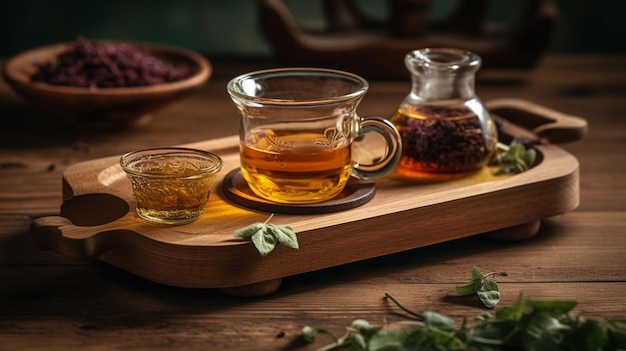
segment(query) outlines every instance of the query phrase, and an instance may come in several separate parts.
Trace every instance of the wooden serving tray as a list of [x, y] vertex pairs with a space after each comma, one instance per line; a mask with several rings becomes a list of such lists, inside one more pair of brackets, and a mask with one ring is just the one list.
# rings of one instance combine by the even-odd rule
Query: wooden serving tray
[[[389, 178], [377, 181], [375, 197], [363, 205], [343, 211], [319, 214], [275, 214], [271, 222], [280, 225], [290, 225], [297, 233], [300, 248], [296, 250], [279, 246], [266, 257], [260, 256], [251, 242], [235, 238], [233, 232], [252, 223], [265, 221], [271, 213], [236, 206], [226, 200], [221, 189], [223, 176], [239, 167], [238, 136], [189, 144], [184, 146], [212, 151], [224, 159], [224, 167], [214, 185], [205, 215], [196, 222], [179, 226], [159, 226], [146, 223], [135, 215], [130, 183], [118, 163], [120, 157], [111, 157], [80, 163], [68, 168], [63, 175], [63, 202], [59, 216], [44, 217], [34, 220], [31, 231], [44, 247], [75, 259], [98, 259], [155, 282], [173, 286], [196, 288], [217, 288], [234, 295], [262, 295], [275, 291], [285, 277], [488, 232], [510, 240], [535, 235], [541, 219], [567, 212], [577, 207], [579, 200], [578, 160], [550, 142], [536, 145], [538, 163], [531, 169], [515, 176], [494, 177], [488, 169], [466, 178], [436, 183], [408, 183]], [[522, 100], [502, 99], [488, 102], [487, 106], [493, 114], [505, 119], [502, 138], [521, 135], [531, 138], [545, 138], [558, 141], [571, 141], [583, 137], [587, 122]]]

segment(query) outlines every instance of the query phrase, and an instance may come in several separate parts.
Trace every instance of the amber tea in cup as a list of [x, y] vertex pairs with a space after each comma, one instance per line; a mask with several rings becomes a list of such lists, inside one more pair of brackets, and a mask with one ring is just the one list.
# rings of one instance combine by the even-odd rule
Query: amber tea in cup
[[199, 218], [205, 211], [205, 206], [209, 198], [211, 187], [223, 163], [220, 157], [205, 151], [187, 148], [156, 148], [127, 153], [120, 158], [120, 165], [130, 179], [134, 198], [136, 202], [136, 211], [139, 217], [153, 223], [164, 224], [182, 224], [191, 222]]
[[[394, 126], [387, 120], [377, 117], [360, 118], [355, 110], [369, 87], [367, 81], [357, 75], [336, 70], [312, 68], [281, 68], [254, 72], [235, 77], [228, 83], [227, 90], [239, 112], [240, 132], [240, 168], [244, 179], [250, 188], [257, 196], [274, 202], [291, 204], [323, 202], [340, 194], [351, 176], [363, 179], [373, 179], [383, 176], [392, 170], [400, 159], [401, 145], [400, 137]], [[384, 137], [386, 144], [385, 155], [372, 164], [361, 164], [353, 160], [352, 143], [358, 136], [374, 131]]]

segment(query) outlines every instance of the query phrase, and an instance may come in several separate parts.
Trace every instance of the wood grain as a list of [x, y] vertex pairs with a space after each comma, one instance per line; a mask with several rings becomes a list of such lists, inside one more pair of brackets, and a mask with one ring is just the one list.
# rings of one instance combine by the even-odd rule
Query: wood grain
[[[79, 345], [94, 350], [104, 345], [108, 348], [164, 349], [173, 346], [201, 350], [218, 344], [238, 349], [301, 349], [293, 345], [299, 338], [301, 327], [306, 324], [329, 327], [339, 332], [355, 318], [365, 318], [374, 323], [405, 319], [382, 298], [385, 292], [391, 293], [412, 308], [419, 311], [431, 310], [445, 313], [458, 320], [485, 312], [476, 300], [456, 297], [453, 292], [455, 286], [466, 281], [472, 265], [478, 265], [486, 270], [506, 270], [510, 275], [498, 278], [502, 294], [502, 305], [512, 303], [519, 293], [538, 299], [576, 299], [580, 302], [574, 312], [600, 318], [625, 316], [626, 312], [624, 257], [626, 217], [621, 213], [607, 213], [601, 216], [591, 212], [572, 212], [546, 221], [538, 236], [526, 242], [511, 244], [480, 237], [467, 238], [379, 258], [286, 278], [280, 290], [266, 298], [243, 299], [221, 294], [211, 289], [188, 289], [164, 287], [106, 265], [94, 263], [75, 265], [60, 259], [56, 264], [18, 265], [14, 262], [4, 274], [3, 296], [15, 302], [5, 306], [0, 318], [1, 333], [6, 344], [34, 349], [45, 343], [59, 350]], [[28, 230], [27, 222], [17, 220], [0, 222], [5, 227], [14, 227], [14, 238], [21, 238]], [[25, 263], [47, 253], [31, 249]]]
[[[234, 75], [255, 69], [275, 67], [275, 63], [262, 60], [214, 60], [214, 77], [201, 90], [157, 113], [152, 124], [139, 129], [103, 133], [61, 127], [50, 117], [22, 101], [0, 82], [0, 206], [0, 350], [65, 350], [79, 347], [86, 350], [131, 349], [135, 350], [210, 349], [249, 350], [316, 350], [320, 345], [302, 345], [299, 330], [305, 324], [328, 327], [340, 333], [354, 318], [366, 318], [373, 322], [400, 319], [381, 297], [388, 291], [416, 310], [435, 310], [459, 319], [486, 312], [475, 300], [455, 298], [451, 293], [456, 285], [466, 282], [473, 264], [485, 271], [506, 270], [510, 276], [497, 278], [502, 291], [502, 306], [513, 301], [521, 291], [527, 298], [542, 299], [560, 298], [577, 300], [576, 313], [599, 318], [626, 317], [626, 185], [624, 181], [626, 140], [626, 56], [548, 56], [521, 81], [478, 80], [477, 93], [486, 101], [507, 97], [522, 98], [567, 114], [586, 118], [589, 130], [582, 140], [557, 146], [579, 159], [580, 204], [575, 210], [543, 220], [536, 236], [526, 241], [510, 243], [479, 236], [460, 239], [284, 278], [279, 291], [262, 298], [236, 298], [212, 289], [191, 289], [163, 286], [97, 260], [74, 260], [50, 250], [42, 250], [28, 231], [33, 219], [61, 214], [63, 172], [73, 165], [146, 147], [188, 144], [237, 134], [237, 115], [225, 91], [225, 82]], [[410, 89], [410, 80], [403, 82], [374, 81], [360, 106], [361, 115], [389, 116]], [[424, 230], [416, 225], [405, 229], [419, 235]]]

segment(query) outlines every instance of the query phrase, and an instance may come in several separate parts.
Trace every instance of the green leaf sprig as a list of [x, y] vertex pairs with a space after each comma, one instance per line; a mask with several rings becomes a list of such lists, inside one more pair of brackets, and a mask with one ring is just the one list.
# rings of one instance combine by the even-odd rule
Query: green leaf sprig
[[258, 222], [235, 231], [233, 236], [243, 239], [250, 239], [253, 243], [261, 256], [267, 256], [275, 247], [278, 244], [295, 249], [299, 248], [297, 237], [295, 231], [289, 226], [271, 224], [269, 221], [273, 218], [274, 214], [272, 214], [264, 223]]
[[399, 322], [397, 326], [373, 326], [366, 320], [358, 319], [346, 328], [345, 334], [339, 337], [327, 329], [305, 326], [302, 330], [303, 338], [310, 343], [315, 343], [317, 336], [324, 334], [333, 337], [333, 342], [317, 349], [321, 351], [336, 350], [360, 350], [364, 351], [401, 350], [437, 350], [441, 351], [456, 350], [494, 351], [503, 350], [550, 351], [554, 350], [613, 351], [626, 349], [626, 319], [615, 319], [597, 320], [574, 316], [571, 312], [576, 305], [576, 301], [564, 300], [524, 300], [521, 292], [513, 305], [500, 308], [492, 315], [488, 313], [477, 316], [471, 324], [464, 320], [459, 328], [452, 319], [434, 312], [416, 313], [403, 306], [390, 294], [385, 295], [403, 310], [418, 319]]
[[472, 279], [468, 284], [456, 287], [456, 292], [462, 296], [477, 294], [482, 303], [488, 308], [494, 308], [500, 300], [500, 292], [497, 283], [491, 278], [495, 276], [507, 276], [507, 272], [491, 272], [484, 275], [475, 265], [472, 269]]
[[514, 174], [521, 173], [531, 168], [536, 160], [536, 150], [531, 148], [526, 148], [523, 143], [516, 140], [513, 140], [510, 145], [508, 145], [501, 143], [497, 143], [497, 150], [493, 157], [489, 160], [489, 166], [501, 166], [495, 173], [495, 175]]

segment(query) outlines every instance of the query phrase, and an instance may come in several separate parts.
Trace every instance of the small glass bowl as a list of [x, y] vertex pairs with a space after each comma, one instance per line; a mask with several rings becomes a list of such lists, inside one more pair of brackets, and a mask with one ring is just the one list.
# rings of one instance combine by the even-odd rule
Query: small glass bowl
[[223, 164], [222, 158], [210, 152], [188, 148], [169, 147], [171, 148], [156, 148], [130, 152], [120, 157], [120, 165], [130, 179], [132, 185], [133, 197], [136, 202], [136, 211], [140, 218], [152, 223], [177, 225], [191, 222], [197, 220], [205, 211], [205, 206], [208, 201], [212, 185]]

